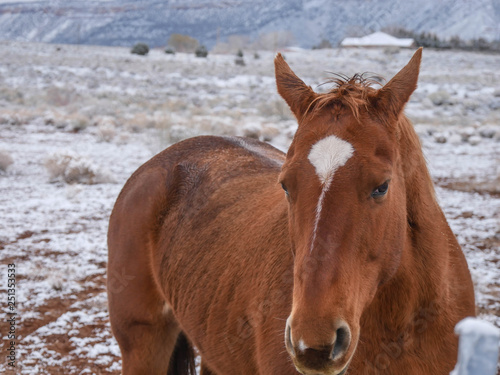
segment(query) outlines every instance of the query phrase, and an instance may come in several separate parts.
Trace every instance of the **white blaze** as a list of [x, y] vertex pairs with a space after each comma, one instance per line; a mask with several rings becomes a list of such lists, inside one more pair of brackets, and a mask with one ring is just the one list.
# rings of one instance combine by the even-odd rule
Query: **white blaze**
[[320, 140], [313, 145], [309, 153], [308, 158], [312, 165], [314, 166], [319, 179], [323, 187], [318, 202], [316, 209], [316, 214], [313, 235], [310, 247], [310, 251], [312, 251], [316, 238], [318, 225], [321, 215], [323, 201], [333, 179], [334, 174], [337, 169], [345, 164], [353, 154], [354, 150], [351, 144], [333, 135], [331, 135]]

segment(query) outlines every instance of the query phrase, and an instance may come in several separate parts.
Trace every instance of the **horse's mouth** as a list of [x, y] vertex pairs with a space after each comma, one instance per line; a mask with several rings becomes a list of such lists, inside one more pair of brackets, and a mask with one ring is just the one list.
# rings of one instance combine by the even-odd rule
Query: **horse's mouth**
[[303, 375], [345, 375], [348, 369], [349, 365], [349, 363], [339, 372], [331, 372], [327, 371], [323, 372], [319, 372], [316, 370], [305, 370], [301, 369], [296, 366], [295, 366], [298, 372]]

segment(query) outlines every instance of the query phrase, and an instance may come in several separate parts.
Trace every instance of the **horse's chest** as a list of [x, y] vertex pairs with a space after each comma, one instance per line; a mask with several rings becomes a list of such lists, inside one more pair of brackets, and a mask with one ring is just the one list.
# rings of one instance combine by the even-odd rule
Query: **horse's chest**
[[436, 340], [425, 340], [424, 337], [415, 337], [406, 335], [402, 335], [392, 340], [386, 340], [366, 342], [358, 348], [354, 358], [350, 366], [350, 370], [353, 374], [388, 375], [398, 375], [402, 374], [409, 375], [434, 374], [448, 374], [453, 367], [454, 361], [453, 349], [450, 345], [444, 347], [436, 343]]

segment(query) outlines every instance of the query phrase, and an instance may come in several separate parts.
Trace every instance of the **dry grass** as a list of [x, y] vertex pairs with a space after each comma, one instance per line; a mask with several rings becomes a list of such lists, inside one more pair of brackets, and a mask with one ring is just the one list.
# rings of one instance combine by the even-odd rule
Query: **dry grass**
[[9, 166], [13, 164], [13, 159], [9, 153], [5, 150], [0, 149], [0, 171], [4, 171], [5, 172]]
[[114, 179], [108, 171], [98, 166], [90, 159], [80, 155], [76, 154], [71, 151], [62, 151], [48, 155], [45, 161], [45, 166], [48, 172], [51, 181], [63, 181], [67, 183], [94, 184], [114, 182]]

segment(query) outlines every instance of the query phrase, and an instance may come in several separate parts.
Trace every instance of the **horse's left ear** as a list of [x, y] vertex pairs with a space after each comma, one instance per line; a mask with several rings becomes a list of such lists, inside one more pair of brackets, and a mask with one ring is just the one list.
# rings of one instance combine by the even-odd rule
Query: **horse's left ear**
[[374, 103], [379, 110], [383, 111], [387, 111], [397, 119], [408, 101], [411, 95], [417, 87], [417, 83], [418, 79], [422, 54], [422, 47], [420, 47], [414, 54], [409, 63], [394, 76], [384, 87], [380, 89], [376, 97], [376, 103]]
[[300, 122], [304, 114], [307, 110], [310, 104], [314, 99], [316, 95], [309, 85], [308, 87], [300, 78], [298, 78], [285, 61], [282, 55], [279, 52], [276, 56], [274, 61], [275, 65], [275, 72], [277, 88], [278, 92], [287, 103], [297, 119]]

